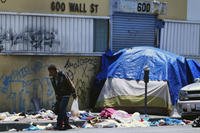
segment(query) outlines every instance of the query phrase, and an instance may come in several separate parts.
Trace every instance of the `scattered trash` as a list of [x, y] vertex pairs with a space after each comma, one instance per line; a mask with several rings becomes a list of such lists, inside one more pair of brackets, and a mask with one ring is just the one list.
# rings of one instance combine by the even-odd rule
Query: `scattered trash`
[[[107, 108], [103, 109], [100, 113], [93, 113], [89, 111], [80, 111], [77, 107], [78, 107], [76, 102], [76, 109], [74, 106], [74, 110], [66, 113], [69, 117], [69, 119], [71, 123], [72, 128], [111, 128], [132, 127], [140, 127], [161, 126], [182, 125], [190, 124], [194, 127], [200, 127], [200, 117], [196, 118], [194, 122], [193, 123], [189, 120], [173, 119], [169, 117], [166, 117], [159, 120], [153, 121], [151, 120], [149, 115], [142, 115], [138, 112], [136, 112], [132, 114], [127, 113], [126, 111], [120, 110], [116, 110], [112, 108]], [[34, 120], [35, 120], [39, 123], [40, 120], [45, 121], [56, 122], [57, 115], [52, 111], [50, 110], [41, 109], [36, 113], [32, 113], [30, 114], [22, 112], [17, 114], [11, 114], [7, 112], [0, 113], [0, 122], [13, 122], [24, 121], [28, 119], [32, 122], [28, 128], [23, 129], [23, 131], [28, 131], [47, 130], [53, 130], [54, 126], [50, 123], [45, 125], [44, 124], [40, 125], [34, 124]], [[8, 131], [13, 132], [17, 131], [19, 130], [13, 128]], [[74, 101], [77, 102], [79, 101]]]
[[164, 118], [166, 126], [167, 125], [185, 125], [185, 123], [181, 120], [177, 119], [173, 119], [168, 117], [166, 118]]
[[183, 119], [183, 122], [187, 125], [191, 125], [193, 122], [194, 121]]
[[40, 114], [42, 118], [47, 119], [48, 119], [52, 120], [56, 118], [56, 117], [53, 111], [49, 110], [43, 110], [45, 109], [41, 110], [40, 109], [39, 114]]
[[103, 120], [103, 121], [99, 123], [95, 123], [94, 126], [94, 128], [109, 128], [120, 127], [120, 125], [117, 121], [110, 119], [107, 119]]
[[23, 131], [33, 131], [40, 130], [36, 125], [30, 124], [31, 125], [27, 128], [23, 129]]
[[17, 130], [13, 128], [14, 129], [10, 129], [9, 132], [16, 132]]
[[100, 116], [104, 118], [110, 118], [113, 113], [117, 111], [116, 110], [112, 108], [105, 108], [105, 109], [101, 111]]
[[53, 129], [53, 125], [52, 124], [48, 124], [46, 127], [46, 130], [52, 130]]
[[8, 112], [2, 112], [4, 113], [0, 113], [0, 121], [5, 119], [10, 116], [10, 113]]
[[159, 126], [160, 125], [159, 121], [152, 121], [150, 124], [150, 126]]
[[192, 127], [200, 127], [200, 116], [196, 118], [192, 124]]
[[132, 119], [131, 115], [126, 112], [121, 110], [119, 110], [115, 111], [112, 115], [111, 113], [111, 118], [116, 120], [120, 122], [121, 123], [127, 123], [132, 121]]

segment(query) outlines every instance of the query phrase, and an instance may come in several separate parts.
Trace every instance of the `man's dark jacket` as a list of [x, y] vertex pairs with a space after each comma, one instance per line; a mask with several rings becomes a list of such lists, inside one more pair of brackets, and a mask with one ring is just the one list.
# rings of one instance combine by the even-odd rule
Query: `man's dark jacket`
[[63, 96], [69, 96], [73, 94], [75, 94], [75, 88], [69, 77], [66, 75], [62, 73], [64, 72], [59, 71], [58, 74], [57, 79], [57, 83], [55, 77], [51, 78], [51, 80], [54, 90], [55, 90], [56, 98], [61, 98]]

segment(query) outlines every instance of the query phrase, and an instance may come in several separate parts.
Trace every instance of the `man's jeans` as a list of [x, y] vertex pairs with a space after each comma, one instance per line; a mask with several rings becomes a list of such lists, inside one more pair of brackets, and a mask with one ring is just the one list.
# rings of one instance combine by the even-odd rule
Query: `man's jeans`
[[66, 114], [66, 108], [68, 104], [69, 100], [69, 96], [63, 96], [61, 99], [56, 101], [57, 107], [55, 108], [58, 108], [58, 113], [57, 122], [57, 126], [62, 126], [62, 124], [69, 124], [68, 120], [69, 120], [68, 116]]

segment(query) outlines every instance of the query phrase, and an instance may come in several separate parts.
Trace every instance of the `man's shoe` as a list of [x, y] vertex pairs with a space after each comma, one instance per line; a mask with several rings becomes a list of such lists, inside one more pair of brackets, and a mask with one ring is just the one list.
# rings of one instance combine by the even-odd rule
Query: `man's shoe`
[[55, 126], [53, 128], [54, 130], [58, 130], [62, 127]]
[[57, 130], [66, 130], [66, 128], [64, 127], [55, 127], [52, 129]]
[[67, 123], [64, 127], [66, 130], [69, 129], [74, 129], [68, 124]]
[[52, 128], [55, 130], [65, 130], [64, 127], [60, 126], [57, 126], [57, 125]]

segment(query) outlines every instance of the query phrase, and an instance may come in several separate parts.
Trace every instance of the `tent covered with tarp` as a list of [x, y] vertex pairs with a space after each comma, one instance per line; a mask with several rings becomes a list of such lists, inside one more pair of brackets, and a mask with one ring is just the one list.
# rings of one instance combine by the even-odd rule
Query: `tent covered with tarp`
[[153, 114], [169, 114], [172, 108], [172, 105], [175, 105], [178, 99], [178, 93], [181, 88], [186, 85], [192, 82], [194, 78], [199, 77], [200, 73], [199, 64], [193, 60], [188, 60], [184, 57], [156, 48], [152, 47], [135, 47], [128, 49], [124, 49], [114, 53], [110, 51], [106, 52], [102, 57], [102, 70], [97, 76], [98, 81], [105, 80], [104, 86], [101, 91], [96, 104], [96, 108], [113, 107], [126, 110], [130, 112], [134, 111], [138, 111], [143, 112], [144, 108], [144, 104], [145, 84], [143, 80], [144, 74], [144, 69], [147, 65], [150, 69], [149, 76], [149, 82], [147, 86], [147, 99], [148, 113]]

